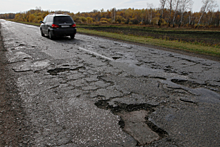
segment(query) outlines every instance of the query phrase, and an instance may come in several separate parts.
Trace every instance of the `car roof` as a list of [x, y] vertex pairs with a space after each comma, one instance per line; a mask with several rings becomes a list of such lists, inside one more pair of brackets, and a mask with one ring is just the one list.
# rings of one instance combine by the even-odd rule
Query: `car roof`
[[70, 16], [67, 14], [48, 14], [49, 16], [53, 15], [51, 16]]

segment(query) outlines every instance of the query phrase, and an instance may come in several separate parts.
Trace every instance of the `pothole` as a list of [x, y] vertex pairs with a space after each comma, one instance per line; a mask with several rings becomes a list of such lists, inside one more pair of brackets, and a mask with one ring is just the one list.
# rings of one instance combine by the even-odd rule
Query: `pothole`
[[52, 75], [56, 75], [61, 72], [71, 71], [70, 70], [70, 68], [56, 68], [54, 69], [48, 70], [47, 72]]
[[79, 67], [71, 68], [57, 68], [46, 71], [51, 75], [58, 75], [58, 73], [69, 71], [77, 70], [84, 69], [86, 68], [83, 66], [77, 66]]
[[156, 125], [148, 119], [148, 117], [151, 113], [155, 111], [154, 108], [155, 106], [150, 105], [145, 103], [141, 104], [131, 104], [117, 103], [117, 106], [115, 107], [111, 105], [109, 105], [108, 100], [100, 100], [94, 104], [98, 107], [98, 108], [107, 110], [107, 109], [111, 110], [113, 114], [120, 116], [120, 120], [118, 124], [123, 130], [124, 131], [130, 135], [137, 141], [137, 146], [141, 146], [152, 143], [153, 142], [161, 139], [168, 136], [168, 133], [164, 130]]
[[192, 100], [193, 99], [184, 98], [180, 98], [180, 101], [188, 103], [196, 104], [198, 103]]
[[145, 119], [146, 119], [146, 124], [147, 124], [150, 129], [151, 127], [151, 130], [157, 133], [160, 137], [161, 138], [167, 137], [168, 135], [168, 133], [164, 130], [160, 128], [152, 122], [150, 120], [147, 116]]
[[174, 83], [188, 87], [192, 88], [196, 88], [201, 87], [201, 84], [197, 83], [193, 81], [190, 81], [182, 79], [172, 79], [171, 81]]
[[17, 46], [25, 46], [25, 44], [22, 44], [22, 43]]
[[95, 104], [98, 108], [107, 110], [111, 110], [112, 113], [116, 115], [120, 116], [120, 120], [118, 124], [122, 129], [136, 140], [138, 146], [142, 146], [153, 142], [159, 140], [168, 136], [168, 133], [148, 119], [148, 117], [151, 113], [155, 111], [155, 109], [153, 109], [159, 105], [152, 105], [147, 103], [133, 104], [127, 104], [123, 103], [115, 102], [115, 105], [111, 105], [109, 100], [100, 100], [95, 103]]
[[149, 104], [144, 103], [142, 104], [129, 104], [129, 105], [121, 103], [117, 103], [117, 106], [115, 107], [111, 105], [108, 104], [108, 100], [99, 100], [99, 101], [94, 104], [99, 108], [108, 110], [106, 109], [110, 109], [114, 114], [118, 113], [122, 111], [130, 112], [134, 111], [145, 110], [151, 112], [155, 111], [154, 110], [153, 107], [156, 107]]
[[149, 78], [164, 80], [168, 80], [167, 79], [163, 77], [153, 76]]
[[122, 58], [120, 57], [111, 57], [115, 60]]
[[146, 115], [148, 115], [149, 111], [141, 110], [140, 111], [126, 112], [122, 112], [118, 115], [122, 118], [121, 119], [119, 122], [121, 127], [123, 127], [122, 129], [130, 135], [138, 142], [137, 145], [143, 145], [148, 144], [156, 140], [158, 140], [160, 139], [160, 135], [149, 127], [145, 119]]

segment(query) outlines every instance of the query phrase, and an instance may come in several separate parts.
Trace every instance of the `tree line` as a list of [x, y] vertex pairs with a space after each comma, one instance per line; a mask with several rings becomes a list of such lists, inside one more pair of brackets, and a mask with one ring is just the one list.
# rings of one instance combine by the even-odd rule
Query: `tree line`
[[44, 17], [50, 13], [58, 13], [56, 14], [64, 13], [69, 14], [77, 24], [128, 24], [151, 25], [157, 25], [162, 26], [166, 25], [175, 27], [176, 26], [190, 26], [188, 25], [195, 26], [220, 26], [220, 11], [214, 11], [217, 5], [215, 0], [202, 0], [203, 5], [202, 6], [200, 12], [192, 12], [192, 6], [193, 0], [160, 0], [160, 8], [153, 8], [153, 4], [147, 4], [148, 8], [144, 9], [134, 9], [130, 8], [126, 9], [118, 9], [114, 8], [106, 11], [104, 9], [98, 10], [94, 10], [91, 12], [83, 12], [73, 13], [66, 11], [44, 11], [39, 8], [33, 9], [26, 12], [17, 13], [15, 14], [11, 13], [7, 14], [0, 14], [0, 19], [13, 19], [16, 21], [30, 22], [39, 23]]

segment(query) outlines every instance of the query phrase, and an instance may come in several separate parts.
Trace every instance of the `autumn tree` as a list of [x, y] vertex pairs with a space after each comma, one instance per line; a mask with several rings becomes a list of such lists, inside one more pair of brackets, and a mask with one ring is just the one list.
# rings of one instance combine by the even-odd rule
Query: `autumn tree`
[[161, 16], [159, 17], [163, 18], [163, 12], [166, 4], [166, 0], [160, 0], [161, 10]]
[[114, 8], [110, 11], [112, 11], [112, 21], [114, 24], [116, 17], [116, 8]]
[[200, 11], [201, 15], [199, 19], [198, 24], [199, 25], [204, 14], [208, 11], [212, 11], [218, 6], [215, 0], [202, 0], [203, 5], [202, 6]]
[[28, 11], [14, 14], [0, 14], [0, 18], [7, 19], [14, 19], [15, 21], [32, 22], [38, 23], [43, 20], [44, 17], [50, 13], [66, 13], [70, 15], [76, 23], [99, 24], [119, 23], [120, 24], [140, 24], [144, 25], [151, 24], [155, 25], [168, 24], [166, 23], [173, 24], [177, 24], [181, 25], [190, 24], [188, 25], [201, 24], [206, 25], [219, 26], [220, 20], [220, 11], [215, 12], [216, 4], [216, 0], [203, 0], [203, 6], [200, 12], [192, 12], [191, 9], [192, 4], [192, 0], [160, 0], [160, 8], [154, 9], [152, 4], [147, 4], [147, 9], [136, 9], [132, 8], [124, 9], [115, 9], [115, 8], [105, 11], [104, 9], [91, 11], [92, 12], [85, 12], [71, 13], [67, 11], [44, 11], [38, 8], [36, 9], [32, 9]]
[[171, 15], [173, 8], [174, 0], [167, 0], [167, 3], [169, 11], [169, 16], [168, 21], [170, 27], [171, 21]]
[[218, 10], [215, 14], [215, 19], [216, 17], [215, 21], [214, 21], [216, 26], [220, 26], [220, 11]]
[[176, 16], [177, 11], [178, 11], [181, 0], [175, 0], [173, 1], [174, 3], [175, 9], [174, 10], [173, 21], [172, 19], [173, 26], [174, 28]]
[[149, 7], [149, 13], [148, 11], [149, 18], [148, 16], [149, 20], [150, 24], [151, 23], [153, 18], [152, 14], [153, 16], [153, 12], [151, 11], [153, 11], [152, 7], [153, 9], [153, 4], [151, 3], [147, 3], [148, 9]]
[[[185, 12], [189, 10], [191, 10], [193, 2], [192, 0], [181, 0], [180, 9], [181, 16], [180, 25], [183, 23], [183, 17], [185, 16], [183, 16]], [[189, 16], [189, 25], [191, 21], [190, 22], [191, 16], [191, 11], [190, 11]]]

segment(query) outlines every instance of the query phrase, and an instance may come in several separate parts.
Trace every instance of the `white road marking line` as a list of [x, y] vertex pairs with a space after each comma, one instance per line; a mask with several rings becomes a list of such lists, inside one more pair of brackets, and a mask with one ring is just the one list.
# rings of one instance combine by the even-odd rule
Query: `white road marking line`
[[100, 56], [99, 57], [112, 61], [113, 61], [113, 59], [102, 55], [92, 51], [86, 49], [81, 47], [79, 47], [79, 49], [87, 52], [96, 56]]

